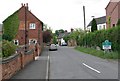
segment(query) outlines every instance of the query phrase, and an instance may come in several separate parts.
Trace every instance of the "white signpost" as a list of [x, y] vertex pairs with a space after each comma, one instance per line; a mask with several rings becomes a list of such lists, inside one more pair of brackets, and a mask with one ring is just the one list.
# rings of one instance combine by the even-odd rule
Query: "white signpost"
[[111, 42], [108, 41], [110, 40], [104, 40], [106, 41], [102, 43], [102, 47], [104, 50], [105, 51], [109, 51], [110, 48], [111, 50], [111, 44], [112, 46]]

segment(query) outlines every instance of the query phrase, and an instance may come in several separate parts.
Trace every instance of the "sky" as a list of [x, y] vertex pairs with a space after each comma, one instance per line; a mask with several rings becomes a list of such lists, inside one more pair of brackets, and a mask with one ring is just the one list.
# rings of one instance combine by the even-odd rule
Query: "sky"
[[42, 21], [50, 27], [53, 31], [54, 32], [56, 30], [62, 29], [70, 31], [71, 28], [79, 28], [84, 29], [84, 25], [83, 10], [83, 5], [85, 6], [86, 16], [86, 27], [92, 19], [92, 16], [96, 17], [94, 18], [105, 16], [106, 14], [106, 13], [105, 9], [108, 4], [110, 0], [0, 0], [0, 21], [1, 25], [3, 20], [7, 18], [7, 17], [13, 13], [21, 7], [21, 3], [28, 3], [29, 9], [30, 11]]

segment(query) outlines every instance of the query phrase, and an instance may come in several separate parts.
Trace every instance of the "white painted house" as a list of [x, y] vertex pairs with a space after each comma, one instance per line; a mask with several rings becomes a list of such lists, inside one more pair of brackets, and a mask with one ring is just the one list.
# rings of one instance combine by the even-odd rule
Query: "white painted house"
[[[97, 30], [107, 29], [106, 28], [106, 16], [102, 16], [104, 17], [95, 18], [95, 19], [97, 23]], [[87, 27], [87, 31], [90, 31], [91, 33], [91, 26], [92, 20], [88, 25]]]

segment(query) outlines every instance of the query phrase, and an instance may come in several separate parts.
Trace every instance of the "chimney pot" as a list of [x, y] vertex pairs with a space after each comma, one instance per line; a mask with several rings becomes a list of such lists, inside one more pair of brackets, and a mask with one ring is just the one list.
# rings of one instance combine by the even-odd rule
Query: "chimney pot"
[[21, 6], [23, 6], [23, 3], [21, 3]]
[[28, 3], [26, 3], [26, 7], [28, 11]]
[[26, 7], [28, 7], [28, 3], [26, 3]]

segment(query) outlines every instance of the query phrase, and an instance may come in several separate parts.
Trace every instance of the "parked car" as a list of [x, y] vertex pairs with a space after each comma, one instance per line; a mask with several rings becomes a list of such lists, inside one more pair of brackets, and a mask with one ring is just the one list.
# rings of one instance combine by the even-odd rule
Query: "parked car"
[[63, 46], [67, 46], [67, 43], [63, 42], [62, 45]]
[[56, 50], [57, 50], [57, 45], [55, 44], [50, 44], [49, 49], [49, 51]]

